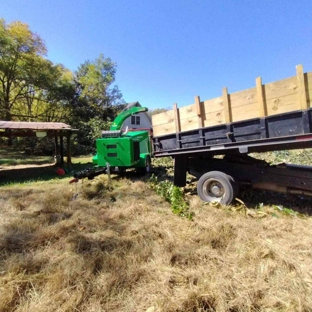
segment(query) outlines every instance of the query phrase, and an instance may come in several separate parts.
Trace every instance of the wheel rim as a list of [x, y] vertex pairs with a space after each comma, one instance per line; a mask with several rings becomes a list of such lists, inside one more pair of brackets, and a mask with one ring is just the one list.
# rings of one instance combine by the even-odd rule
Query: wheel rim
[[206, 196], [214, 201], [216, 201], [220, 202], [224, 196], [225, 194], [225, 190], [222, 184], [220, 181], [213, 179], [208, 179], [203, 185], [203, 191], [205, 195]]
[[149, 173], [151, 172], [151, 162], [149, 158], [146, 160], [146, 172]]

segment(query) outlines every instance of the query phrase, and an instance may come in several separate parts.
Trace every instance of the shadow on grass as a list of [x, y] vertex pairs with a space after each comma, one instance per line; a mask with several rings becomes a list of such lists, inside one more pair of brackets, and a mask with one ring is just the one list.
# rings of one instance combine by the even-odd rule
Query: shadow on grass
[[246, 189], [241, 192], [239, 197], [245, 204], [248, 208], [252, 208], [257, 209], [262, 206], [274, 206], [278, 209], [283, 210], [285, 207], [299, 213], [307, 215], [312, 216], [312, 197], [308, 196], [289, 194], [280, 193], [276, 192], [252, 189]]
[[43, 156], [27, 155], [24, 151], [13, 148], [15, 147], [0, 146], [0, 166], [3, 165], [26, 165], [33, 164], [42, 165], [48, 163], [53, 162], [53, 157], [51, 156]]
[[[304, 195], [287, 194], [269, 191], [247, 188], [245, 189], [241, 189], [240, 193], [238, 197], [246, 206], [248, 208], [253, 209], [257, 209], [263, 206], [274, 206], [278, 209], [283, 210], [285, 207], [301, 214], [312, 216], [312, 197]], [[160, 166], [155, 169], [154, 173], [157, 178], [159, 182], [166, 180], [173, 182], [173, 177], [172, 173], [168, 173], [167, 170], [169, 168]], [[192, 196], [197, 196], [197, 179], [193, 177], [192, 178], [188, 177], [187, 186], [184, 188], [184, 192], [189, 194]], [[235, 205], [235, 202], [232, 204]]]
[[38, 157], [36, 160], [32, 159], [20, 159], [17, 155], [15, 159], [9, 159], [3, 158], [5, 159], [0, 159], [0, 166], [3, 165], [11, 165], [9, 166], [16, 165], [29, 165], [34, 164], [34, 162], [38, 165], [42, 165], [52, 161], [52, 158], [50, 157]]
[[53, 163], [49, 163], [49, 164], [32, 167], [14, 168], [5, 168], [0, 169], [0, 186], [17, 184], [22, 183], [42, 181], [47, 181], [55, 179], [60, 179], [60, 180], [65, 178], [72, 177], [74, 171], [82, 170], [88, 167], [90, 167], [91, 163], [79, 164], [73, 164], [72, 169], [64, 175], [58, 175], [56, 172], [58, 166]]

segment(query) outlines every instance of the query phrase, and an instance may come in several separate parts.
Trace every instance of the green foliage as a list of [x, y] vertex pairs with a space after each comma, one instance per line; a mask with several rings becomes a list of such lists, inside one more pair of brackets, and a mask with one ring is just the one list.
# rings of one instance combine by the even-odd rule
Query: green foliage
[[152, 189], [155, 190], [156, 193], [161, 196], [167, 201], [171, 204], [171, 208], [173, 212], [174, 213], [180, 216], [185, 217], [186, 217], [191, 220], [193, 218], [193, 214], [190, 210], [188, 203], [185, 201], [182, 189], [176, 186], [171, 182], [167, 180], [159, 182], [156, 176], [152, 175], [149, 181]]
[[151, 116], [165, 112], [169, 110], [171, 110], [171, 108], [160, 108], [158, 109], [150, 110], [149, 109], [148, 114]]
[[74, 145], [72, 151], [74, 155], [81, 155], [90, 153], [94, 153], [96, 148], [95, 143], [96, 139], [100, 138], [103, 130], [108, 130], [111, 124], [111, 120], [103, 121], [100, 117], [92, 118], [86, 122], [80, 121], [77, 126], [79, 132], [77, 136], [74, 141]]
[[282, 163], [294, 164], [307, 165], [311, 166], [311, 162], [312, 150], [310, 149], [302, 149], [298, 150], [287, 150], [275, 151], [263, 153], [252, 153], [251, 156], [260, 159], [264, 160], [269, 163], [269, 164], [274, 165]]
[[106, 58], [101, 54], [94, 62], [87, 61], [80, 66], [75, 74], [75, 79], [77, 91], [79, 98], [76, 104], [76, 109], [75, 114], [79, 115], [80, 118], [93, 118], [97, 116], [101, 117], [104, 121], [107, 117], [113, 119], [116, 115], [116, 110], [120, 109], [119, 104], [123, 104], [122, 95], [117, 86], [110, 87], [115, 80], [116, 68], [116, 64], [110, 58]]
[[93, 153], [95, 150], [95, 140], [101, 137], [101, 131], [109, 129], [111, 122], [124, 107], [122, 95], [117, 86], [110, 87], [115, 80], [116, 64], [109, 58], [105, 58], [102, 54], [93, 62], [87, 61], [80, 66], [75, 74], [76, 98], [72, 106], [73, 110], [72, 112], [71, 125], [80, 130], [75, 142], [74, 152], [79, 152], [80, 154]]
[[22, 23], [18, 21], [8, 24], [8, 26], [3, 19], [0, 22], [0, 118], [7, 120], [17, 119], [20, 120], [27, 120], [42, 114], [42, 109], [34, 115], [33, 105], [40, 101], [48, 102], [48, 92], [55, 84], [58, 80], [60, 72], [50, 61], [44, 58], [46, 52], [46, 48], [41, 38], [30, 30], [27, 24]]
[[[4, 19], [0, 19], [0, 119], [6, 120], [27, 121], [65, 122], [80, 131], [75, 142], [74, 153], [88, 153], [94, 151], [95, 145], [95, 139], [101, 136], [101, 130], [108, 129], [110, 123], [124, 107], [122, 95], [117, 86], [111, 85], [115, 82], [116, 64], [110, 58], [106, 58], [101, 54], [94, 62], [86, 61], [80, 66], [75, 74], [59, 64], [55, 65], [46, 58], [47, 49], [42, 39], [36, 34], [32, 32], [27, 24], [18, 21], [7, 24]], [[19, 140], [19, 143], [25, 146], [29, 144], [33, 145], [33, 141]], [[38, 150], [43, 149], [38, 147], [32, 150]], [[12, 145], [12, 139], [9, 144]]]
[[281, 205], [274, 205], [271, 207], [276, 210], [285, 215], [287, 215], [295, 217], [304, 217], [304, 215], [299, 213], [298, 211], [295, 211], [292, 209], [284, 207]]
[[48, 137], [41, 138], [39, 139], [35, 137], [26, 137], [24, 138], [15, 138], [13, 141], [13, 147], [22, 151], [24, 151], [25, 156], [26, 155], [34, 155], [41, 156], [45, 155], [47, 156], [54, 157], [55, 149], [55, 142], [54, 138]]

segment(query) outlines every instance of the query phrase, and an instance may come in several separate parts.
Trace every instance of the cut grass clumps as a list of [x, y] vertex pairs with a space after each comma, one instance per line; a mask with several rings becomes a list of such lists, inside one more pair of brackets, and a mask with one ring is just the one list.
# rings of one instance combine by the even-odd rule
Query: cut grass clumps
[[99, 199], [104, 197], [110, 192], [114, 189], [111, 183], [106, 180], [106, 177], [98, 177], [94, 180], [89, 181], [85, 184], [83, 180], [82, 182], [83, 182], [81, 189], [81, 196], [86, 199], [90, 200], [95, 199]]
[[[192, 209], [195, 213], [191, 222], [186, 218], [179, 218], [168, 209], [173, 204], [179, 207], [184, 207], [182, 188], [175, 194], [170, 183], [155, 184], [162, 195], [157, 195], [151, 185], [133, 177], [112, 177], [111, 185], [104, 175], [91, 181], [86, 181], [73, 185], [64, 180], [59, 184], [33, 185], [16, 188], [0, 188], [1, 209], [0, 230], [0, 311], [110, 311], [114, 312], [151, 311], [191, 312], [196, 311], [303, 311], [310, 311], [312, 300], [311, 265], [312, 224], [310, 218], [299, 218], [281, 213], [279, 219], [267, 213], [266, 218], [249, 217], [246, 213], [236, 210], [231, 211], [191, 201]], [[175, 198], [169, 202], [170, 196]]]
[[[260, 197], [253, 198], [252, 206], [247, 200], [245, 194], [235, 206], [222, 206], [203, 203], [191, 188], [174, 188], [167, 174], [169, 167], [162, 165], [158, 175], [146, 183], [147, 179], [132, 174], [121, 176], [112, 175], [110, 182], [105, 174], [91, 181], [85, 180], [69, 185], [70, 178], [52, 182], [31, 183], [20, 185], [4, 186], [0, 188], [0, 311], [64, 311], [160, 312], [231, 311], [254, 312], [258, 311], [309, 312], [312, 306], [312, 226], [311, 217], [302, 217], [297, 212], [300, 205], [311, 207], [311, 202], [299, 197], [285, 197], [282, 203], [279, 196], [274, 203], [271, 193], [266, 193], [265, 201]], [[192, 223], [187, 217], [192, 212]], [[170, 206], [177, 214], [172, 213]]]

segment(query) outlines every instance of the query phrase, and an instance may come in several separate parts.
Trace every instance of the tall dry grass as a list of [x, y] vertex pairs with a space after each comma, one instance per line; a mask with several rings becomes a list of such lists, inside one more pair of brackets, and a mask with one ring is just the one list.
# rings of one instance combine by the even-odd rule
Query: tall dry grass
[[58, 184], [31, 184], [23, 186], [1, 187], [0, 193], [0, 311], [166, 311], [170, 312], [199, 311], [312, 311], [312, 218], [285, 215], [281, 213], [251, 214], [242, 213], [235, 209], [215, 207], [203, 204], [196, 196], [190, 196], [190, 206], [194, 216], [193, 221], [173, 215], [167, 202], [156, 194], [145, 181], [128, 178], [113, 180], [110, 186], [104, 176], [72, 186], [65, 179]]

